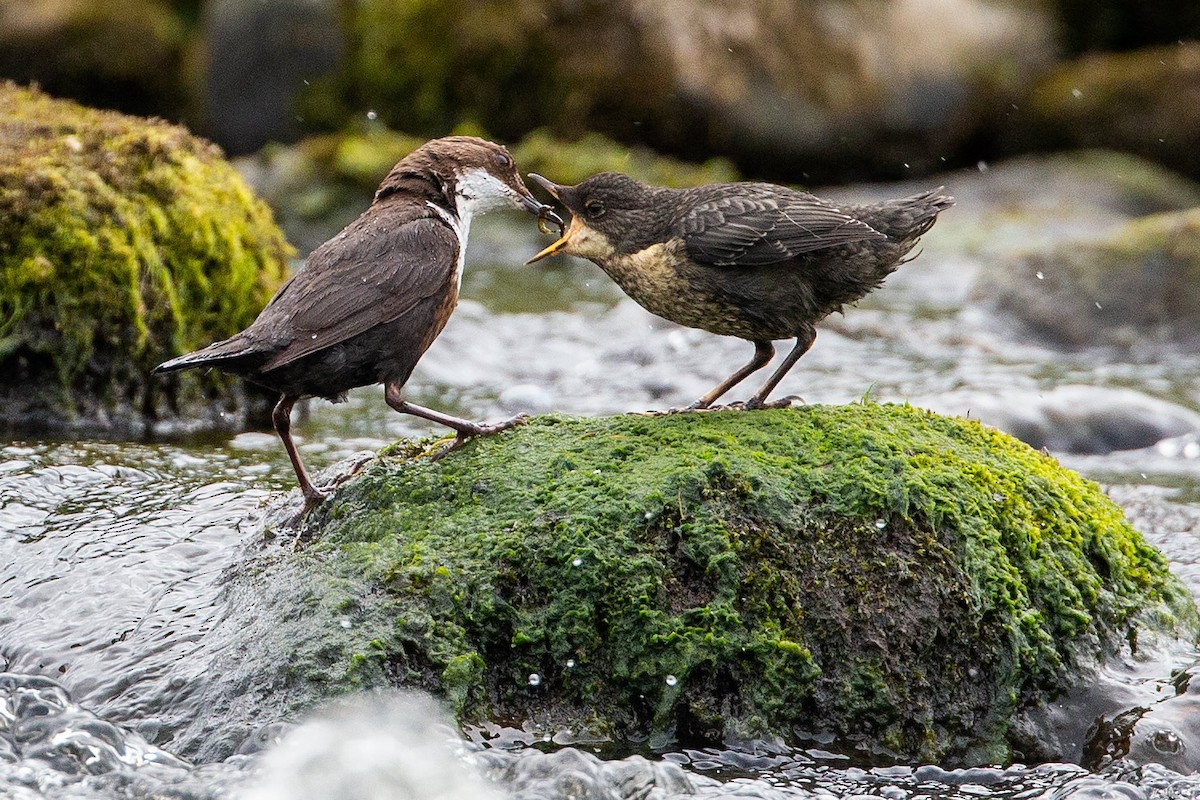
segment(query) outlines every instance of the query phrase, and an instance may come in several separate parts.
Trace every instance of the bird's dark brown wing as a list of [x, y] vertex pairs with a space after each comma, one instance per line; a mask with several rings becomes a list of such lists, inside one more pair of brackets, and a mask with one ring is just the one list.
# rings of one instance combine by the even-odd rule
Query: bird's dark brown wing
[[286, 345], [260, 369], [264, 372], [278, 368], [313, 353], [345, 341], [376, 326], [396, 320], [425, 299], [446, 290], [456, 267], [459, 245], [458, 236], [441, 220], [424, 218], [403, 222], [365, 215], [315, 251], [303, 267], [274, 297], [255, 323], [269, 337]]
[[680, 221], [678, 231], [684, 239], [687, 254], [696, 261], [720, 266], [761, 265], [783, 261], [802, 253], [833, 246], [886, 237], [865, 223], [810, 195], [767, 185], [760, 186], [742, 184], [717, 196], [701, 199]]

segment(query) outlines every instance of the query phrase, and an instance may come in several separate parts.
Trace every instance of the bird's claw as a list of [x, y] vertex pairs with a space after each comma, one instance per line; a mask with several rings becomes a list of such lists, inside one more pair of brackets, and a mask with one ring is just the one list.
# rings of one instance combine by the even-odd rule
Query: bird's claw
[[796, 395], [789, 395], [785, 397], [771, 401], [751, 399], [743, 404], [744, 408], [750, 410], [777, 409], [791, 407], [797, 400], [803, 403], [803, 399]]
[[360, 472], [365, 465], [373, 458], [375, 454], [365, 454], [349, 465], [348, 469], [334, 477], [331, 481], [319, 487], [311, 486], [301, 489], [305, 501], [302, 509], [290, 518], [284, 526], [288, 529], [297, 529], [297, 535], [293, 543], [293, 548], [297, 546], [303, 534], [302, 527], [303, 523], [311, 512], [327, 501], [336, 490]]
[[804, 403], [803, 399], [795, 394], [780, 399], [771, 401], [763, 401], [752, 398], [746, 401], [733, 401], [727, 404], [713, 405], [706, 405], [698, 402], [684, 408], [671, 408], [664, 411], [657, 411], [645, 412], [650, 415], [665, 415], [700, 412], [711, 412], [731, 410], [753, 410], [786, 408], [791, 406], [797, 401]]
[[471, 439], [482, 436], [492, 435], [526, 423], [530, 417], [526, 414], [520, 414], [512, 418], [497, 423], [476, 425], [469, 429], [459, 431], [453, 440], [436, 451], [431, 457], [431, 461], [437, 461], [462, 446]]

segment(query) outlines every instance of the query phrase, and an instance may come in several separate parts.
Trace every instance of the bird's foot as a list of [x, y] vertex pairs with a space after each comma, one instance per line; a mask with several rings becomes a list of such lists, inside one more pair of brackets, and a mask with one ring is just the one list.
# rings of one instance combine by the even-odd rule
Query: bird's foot
[[469, 440], [477, 437], [493, 435], [526, 423], [530, 417], [525, 414], [520, 414], [512, 418], [497, 423], [487, 424], [473, 424], [468, 428], [460, 429], [452, 441], [435, 452], [431, 458], [432, 462], [438, 460], [464, 445]]
[[714, 407], [704, 406], [694, 404], [686, 407], [672, 407], [665, 409], [653, 409], [637, 412], [628, 412], [635, 415], [655, 417], [684, 414], [702, 411], [707, 411], [714, 410]]
[[756, 398], [752, 398], [743, 404], [738, 404], [748, 410], [776, 409], [791, 407], [795, 401], [799, 401], [803, 404], [803, 399], [796, 395], [790, 395], [783, 398], [771, 401]]
[[356, 475], [374, 458], [374, 454], [365, 454], [350, 464], [348, 469], [334, 477], [331, 481], [319, 487], [311, 485], [301, 488], [305, 502], [303, 508], [291, 517], [285, 525], [285, 529], [296, 530], [296, 535], [292, 543], [293, 550], [297, 548], [304, 537], [303, 524], [310, 513], [325, 502], [337, 489]]
[[329, 496], [325, 491], [310, 485], [301, 489], [305, 500], [303, 508], [291, 516], [283, 526], [284, 530], [291, 530], [297, 532], [292, 542], [293, 550], [297, 547], [303, 535], [303, 524], [310, 512], [322, 504]]
[[323, 496], [313, 507], [319, 504], [332, 493], [355, 476], [375, 457], [375, 453], [364, 453], [354, 460], [346, 470], [335, 476], [332, 480], [315, 490], [319, 494]]

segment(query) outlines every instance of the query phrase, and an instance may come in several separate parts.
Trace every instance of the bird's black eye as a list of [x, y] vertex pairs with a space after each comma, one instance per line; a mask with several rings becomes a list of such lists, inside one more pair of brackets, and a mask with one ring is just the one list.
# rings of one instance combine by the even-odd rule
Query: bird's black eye
[[496, 163], [501, 167], [505, 168], [509, 167], [513, 164], [511, 157], [504, 153], [497, 153], [495, 158]]
[[597, 199], [590, 199], [584, 203], [584, 209], [587, 215], [594, 218], [602, 216], [605, 212], [605, 208], [603, 202]]

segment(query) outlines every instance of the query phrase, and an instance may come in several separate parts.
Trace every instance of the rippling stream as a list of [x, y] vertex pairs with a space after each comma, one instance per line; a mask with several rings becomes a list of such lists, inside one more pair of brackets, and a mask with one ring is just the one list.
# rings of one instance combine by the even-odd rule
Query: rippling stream
[[[222, 576], [247, 553], [286, 543], [263, 541], [260, 524], [269, 500], [294, 487], [294, 476], [273, 433], [253, 432], [234, 437], [148, 443], [88, 441], [9, 441], [0, 446], [0, 669], [0, 797], [35, 798], [310, 796], [281, 789], [315, 763], [330, 776], [360, 770], [374, 759], [370, 736], [409, 747], [439, 724], [428, 709], [408, 714], [403, 725], [362, 709], [307, 725], [348, 743], [336, 754], [295, 735], [266, 760], [256, 753], [288, 727], [271, 725], [224, 763], [193, 765], [170, 754], [171, 735], [204, 673], [188, 660], [222, 614]], [[1085, 185], [1065, 183], [1026, 190], [1045, 169], [1019, 164], [989, 171], [943, 177], [959, 202], [924, 239], [924, 253], [863, 304], [822, 325], [816, 344], [777, 390], [812, 403], [849, 403], [864, 396], [982, 417], [1051, 450], [1067, 464], [1102, 482], [1195, 594], [1200, 594], [1200, 357], [1159, 345], [1065, 353], [1040, 345], [980, 310], [970, 297], [974, 278], [1018, 248], [1107, 229], [1123, 220]], [[666, 325], [623, 298], [598, 270], [581, 261], [536, 268], [516, 266], [539, 246], [535, 234], [502, 217], [481, 221], [474, 230], [462, 305], [408, 387], [413, 400], [474, 418], [495, 419], [520, 411], [601, 414], [685, 405], [750, 358], [750, 344]], [[1092, 764], [1094, 771], [1064, 764], [950, 771], [933, 766], [870, 767], [818, 749], [792, 750], [762, 742], [724, 751], [671, 751], [599, 758], [586, 742], [553, 749], [517, 731], [474, 732], [462, 758], [444, 755], [438, 774], [485, 773], [512, 794], [556, 799], [699, 796], [1103, 798], [1200, 797], [1200, 779], [1186, 777], [1200, 762], [1200, 687], [1187, 686], [1188, 662], [1141, 665], [1136, 676], [1112, 676], [1137, 706], [1171, 694], [1180, 697], [1139, 734], [1126, 759]], [[343, 406], [314, 401], [295, 427], [304, 457], [316, 469], [397, 439], [443, 433], [388, 410], [379, 387], [355, 392]], [[909, 192], [916, 186], [857, 188], [855, 197]], [[441, 789], [437, 779], [427, 794], [463, 794], [463, 787]], [[384, 790], [344, 796], [414, 796]]]

